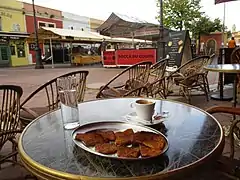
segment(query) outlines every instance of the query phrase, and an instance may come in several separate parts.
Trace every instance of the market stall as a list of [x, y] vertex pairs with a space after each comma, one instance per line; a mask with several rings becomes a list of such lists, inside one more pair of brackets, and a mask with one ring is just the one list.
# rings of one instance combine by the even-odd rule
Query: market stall
[[[157, 56], [157, 42], [159, 39], [159, 25], [158, 25], [132, 17], [126, 15], [122, 15], [117, 13], [112, 13], [109, 17], [98, 29], [100, 34], [114, 38], [119, 37], [130, 38], [135, 39], [136, 38], [146, 42], [149, 41], [151, 42], [151, 46], [142, 45], [142, 42], [138, 42], [132, 41], [132, 46], [129, 48], [122, 48], [107, 50], [103, 52], [103, 63], [104, 67], [108, 67], [129, 66], [142, 61], [150, 61], [154, 63], [158, 61], [157, 57], [160, 57], [162, 55]], [[170, 58], [168, 66], [179, 66], [183, 63], [192, 58], [191, 47], [191, 43], [188, 31], [175, 31], [164, 28], [164, 40], [166, 43], [165, 49], [166, 53]]]

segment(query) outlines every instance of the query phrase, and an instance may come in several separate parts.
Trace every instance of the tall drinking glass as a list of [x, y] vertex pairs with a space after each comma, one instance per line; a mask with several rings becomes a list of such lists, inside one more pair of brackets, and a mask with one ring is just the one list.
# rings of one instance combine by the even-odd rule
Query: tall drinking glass
[[66, 77], [58, 78], [57, 80], [57, 84], [60, 102], [62, 118], [63, 121], [64, 129], [69, 130], [74, 129], [80, 125], [79, 118], [78, 104], [77, 95], [77, 78], [73, 76], [68, 76], [70, 77]]

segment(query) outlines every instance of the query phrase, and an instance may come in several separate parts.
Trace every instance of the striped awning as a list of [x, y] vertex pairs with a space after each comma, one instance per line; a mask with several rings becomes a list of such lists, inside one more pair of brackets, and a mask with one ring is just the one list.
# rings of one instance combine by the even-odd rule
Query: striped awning
[[237, 1], [235, 0], [215, 0], [215, 4], [223, 3], [233, 1]]

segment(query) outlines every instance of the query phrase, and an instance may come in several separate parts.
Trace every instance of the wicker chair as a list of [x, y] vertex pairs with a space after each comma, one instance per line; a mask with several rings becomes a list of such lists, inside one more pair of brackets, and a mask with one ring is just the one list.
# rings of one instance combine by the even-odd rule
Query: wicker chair
[[[210, 92], [209, 84], [208, 77], [208, 72], [210, 71], [208, 71], [204, 69], [203, 68], [204, 78], [207, 88], [209, 94]], [[212, 64], [213, 61], [215, 57], [215, 54], [212, 54], [208, 60], [207, 62], [206, 60], [204, 66], [208, 66], [208, 65]]]
[[[86, 80], [88, 73], [88, 71], [74, 71], [76, 72], [71, 72], [60, 76], [53, 79], [44, 84], [38, 88], [33, 92], [22, 102], [20, 106], [21, 110], [20, 116], [23, 127], [25, 126], [34, 119], [40, 115], [41, 115], [52, 110], [59, 108], [59, 100], [57, 88], [57, 79], [62, 77], [75, 76], [79, 79], [78, 90], [78, 102], [82, 102], [84, 99], [85, 90], [86, 84]], [[26, 107], [26, 104], [35, 97], [41, 95], [44, 101], [45, 98], [44, 106], [40, 107], [32, 107], [30, 108]]]
[[[139, 96], [141, 91], [137, 88], [141, 87], [147, 83], [149, 78], [151, 62], [141, 62], [127, 68], [119, 74], [112, 78], [106, 85], [102, 86], [96, 96], [96, 98], [107, 98], [116, 97], [135, 96]], [[118, 82], [119, 83], [120, 81], [121, 85], [115, 85], [113, 84]]]
[[181, 66], [175, 71], [171, 73], [170, 74], [167, 78], [167, 80], [180, 87], [180, 88], [179, 92], [187, 99], [190, 104], [191, 102], [191, 93], [190, 93], [192, 89], [198, 89], [200, 88], [204, 93], [208, 102], [209, 98], [208, 97], [208, 91], [206, 79], [206, 71], [204, 70], [204, 66], [209, 63], [210, 56], [200, 56], [190, 60]]
[[[6, 142], [10, 141], [12, 144], [12, 152], [4, 156], [0, 155], [0, 167], [1, 169], [1, 164], [5, 162], [10, 162], [17, 163], [17, 144], [16, 137], [17, 133], [21, 133], [21, 130], [19, 129], [20, 121], [19, 116], [20, 118], [20, 99], [23, 93], [22, 89], [20, 86], [8, 85], [0, 85], [0, 137], [0, 153], [3, 148]], [[9, 159], [12, 158], [12, 160]]]
[[161, 60], [151, 66], [150, 71], [150, 76], [152, 77], [153, 81], [153, 82], [157, 80], [162, 79], [165, 75], [165, 73], [167, 65], [169, 58], [165, 58]]
[[[221, 161], [222, 166], [221, 170], [228, 176], [233, 177], [233, 179], [239, 179], [240, 177], [240, 161], [235, 159], [234, 160], [235, 148], [235, 140], [236, 138], [239, 142], [240, 140], [240, 121], [239, 119], [233, 121], [230, 127], [229, 137], [230, 139], [230, 158], [224, 157], [222, 163]], [[225, 113], [235, 115], [240, 115], [240, 108], [228, 107], [218, 106], [220, 107], [212, 107], [206, 110], [207, 112], [211, 114], [220, 113]]]
[[145, 91], [145, 95], [148, 97], [152, 97], [154, 98], [158, 96], [159, 94], [160, 98], [166, 98], [166, 94], [165, 75], [167, 63], [169, 59], [170, 58], [165, 58], [156, 63], [151, 66], [150, 71], [150, 75], [149, 82], [144, 85], [145, 86], [139, 87], [143, 89], [141, 91], [142, 95]]

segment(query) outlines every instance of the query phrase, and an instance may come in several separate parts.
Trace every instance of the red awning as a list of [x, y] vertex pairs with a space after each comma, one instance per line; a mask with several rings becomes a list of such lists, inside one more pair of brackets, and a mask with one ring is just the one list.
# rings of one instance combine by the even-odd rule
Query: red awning
[[215, 0], [215, 4], [223, 3], [233, 1], [237, 1], [235, 0]]

